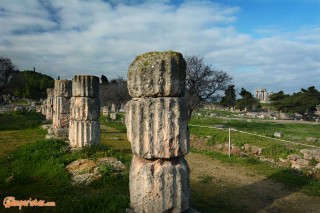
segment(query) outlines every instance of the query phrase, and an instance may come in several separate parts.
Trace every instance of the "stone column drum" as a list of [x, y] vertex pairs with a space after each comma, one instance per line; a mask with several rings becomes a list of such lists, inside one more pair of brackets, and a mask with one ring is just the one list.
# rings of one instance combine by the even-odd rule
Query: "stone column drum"
[[189, 151], [189, 132], [187, 124], [188, 119], [186, 105], [184, 97], [186, 71], [186, 63], [181, 54], [176, 52], [169, 51], [165, 52], [154, 52], [146, 53], [136, 57], [133, 63], [129, 66], [128, 75], [128, 86], [129, 94], [134, 98], [126, 104], [126, 117], [127, 135], [132, 147], [133, 157], [130, 170], [130, 204], [133, 211], [149, 213], [158, 212], [183, 212], [189, 209], [190, 192], [189, 177], [189, 167], [184, 157]]
[[53, 109], [54, 107], [53, 122], [53, 130], [56, 136], [66, 138], [68, 138], [68, 133], [70, 114], [70, 104], [72, 93], [72, 81], [70, 80], [55, 80], [54, 95], [54, 104]]
[[47, 88], [47, 102], [46, 117], [47, 120], [51, 120], [53, 117], [53, 107], [54, 93], [54, 89], [52, 88]]
[[82, 147], [100, 143], [100, 127], [99, 118], [100, 114], [99, 91], [99, 78], [95, 76], [83, 75], [75, 75], [72, 80], [72, 94], [70, 111], [69, 132], [69, 136], [70, 146], [74, 148], [80, 148]]
[[46, 116], [47, 106], [47, 100], [44, 100], [42, 103], [41, 107], [41, 111], [42, 115]]

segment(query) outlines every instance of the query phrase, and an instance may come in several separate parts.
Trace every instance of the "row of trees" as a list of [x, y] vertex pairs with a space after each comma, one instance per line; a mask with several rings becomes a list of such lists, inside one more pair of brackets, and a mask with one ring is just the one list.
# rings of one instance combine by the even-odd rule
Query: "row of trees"
[[237, 99], [236, 90], [234, 85], [229, 85], [227, 89], [224, 91], [224, 95], [221, 99], [220, 104], [223, 106], [231, 108], [235, 108], [241, 110], [248, 109], [246, 110], [250, 111], [254, 109], [258, 109], [261, 108], [261, 104], [259, 102], [250, 92], [243, 88], [241, 88], [241, 90], [239, 94], [240, 98]]
[[54, 87], [54, 80], [52, 77], [33, 71], [19, 71], [9, 58], [0, 57], [0, 95], [5, 94], [10, 94], [20, 98], [24, 98], [23, 97], [31, 99], [38, 100], [41, 98], [46, 98], [47, 94], [45, 89]]
[[276, 110], [284, 112], [293, 113], [308, 114], [314, 113], [316, 110], [316, 106], [320, 104], [320, 91], [319, 91], [313, 86], [312, 86], [307, 89], [302, 88], [301, 91], [291, 94], [293, 95], [286, 94], [282, 91], [275, 93], [271, 95], [270, 100], [272, 101], [272, 105]]
[[[237, 100], [237, 95], [235, 87], [232, 83], [232, 77], [222, 70], [216, 70], [210, 65], [204, 64], [204, 59], [198, 56], [186, 56], [185, 59], [187, 63], [186, 76], [186, 98], [189, 120], [193, 112], [201, 103], [208, 102], [218, 102], [222, 105], [231, 108], [252, 110], [261, 107], [259, 101], [246, 89], [242, 87]], [[46, 98], [46, 88], [52, 88], [54, 85], [54, 79], [46, 75], [32, 71], [27, 71], [19, 72], [10, 59], [0, 57], [0, 91], [13, 94], [14, 96], [35, 99]], [[301, 89], [301, 91], [292, 95], [285, 94], [281, 91], [271, 96], [272, 106], [277, 110], [285, 112], [289, 112], [310, 113], [316, 111], [315, 106], [320, 103], [320, 92], [313, 87], [306, 89]], [[115, 103], [119, 109], [121, 105], [131, 99], [128, 93], [127, 86], [127, 81], [120, 77], [116, 79], [109, 80], [106, 76], [102, 75], [100, 87], [100, 102], [104, 105]]]

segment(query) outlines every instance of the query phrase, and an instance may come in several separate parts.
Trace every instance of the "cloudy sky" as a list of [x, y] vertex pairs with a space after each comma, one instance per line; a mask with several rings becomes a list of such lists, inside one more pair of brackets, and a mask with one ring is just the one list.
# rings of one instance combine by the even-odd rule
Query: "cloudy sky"
[[33, 70], [33, 66], [38, 71], [51, 76], [71, 79], [74, 74], [89, 74], [98, 76], [105, 75], [110, 79], [120, 77], [126, 78], [128, 65], [134, 60], [135, 56], [150, 51], [159, 51], [172, 50], [180, 52], [184, 55], [196, 55], [204, 58], [205, 62], [217, 69], [227, 71], [234, 79], [234, 83], [239, 90], [243, 87], [254, 93], [256, 88], [265, 88], [269, 91], [277, 92], [281, 90], [287, 93], [297, 92], [302, 88], [314, 86], [320, 91], [320, 0], [314, 0], [191, 0], [56, 0], [0, 0], [0, 56], [7, 57], [21, 70]]

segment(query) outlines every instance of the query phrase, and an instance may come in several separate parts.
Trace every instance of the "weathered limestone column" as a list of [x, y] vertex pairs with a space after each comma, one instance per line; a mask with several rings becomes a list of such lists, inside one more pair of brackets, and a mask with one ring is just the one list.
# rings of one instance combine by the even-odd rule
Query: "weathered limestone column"
[[99, 91], [99, 78], [95, 76], [83, 75], [75, 75], [72, 80], [72, 94], [70, 111], [69, 132], [69, 136], [70, 146], [74, 148], [80, 148], [82, 147], [100, 143], [100, 127], [99, 118], [100, 114]]
[[52, 88], [47, 88], [47, 101], [46, 118], [47, 120], [51, 120], [53, 117], [53, 107], [54, 93], [54, 89]]
[[47, 106], [47, 100], [44, 100], [42, 103], [41, 107], [41, 111], [42, 115], [46, 116]]
[[111, 110], [109, 106], [106, 106], [102, 107], [102, 112], [104, 116], [109, 117], [110, 113]]
[[70, 104], [72, 93], [72, 81], [70, 80], [55, 80], [54, 95], [54, 102], [53, 106], [54, 110], [53, 119], [53, 123], [52, 127], [54, 132], [56, 136], [64, 138], [68, 138], [68, 133], [70, 114]]
[[186, 72], [185, 74], [186, 63], [183, 57], [180, 53], [168, 51], [169, 52], [154, 52], [146, 53], [136, 57], [133, 63], [129, 66], [128, 75], [128, 86], [129, 94], [134, 98], [126, 104], [126, 117], [127, 135], [132, 147], [133, 157], [130, 170], [130, 204], [133, 211], [138, 212], [152, 213], [157, 212], [183, 212], [189, 209], [190, 192], [189, 177], [189, 167], [184, 157], [189, 151], [189, 132], [187, 124], [187, 111], [184, 97]]

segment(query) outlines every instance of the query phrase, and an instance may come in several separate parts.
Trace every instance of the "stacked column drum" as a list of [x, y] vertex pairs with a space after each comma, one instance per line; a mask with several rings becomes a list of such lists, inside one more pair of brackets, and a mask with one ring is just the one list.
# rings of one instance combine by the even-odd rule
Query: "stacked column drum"
[[46, 112], [46, 119], [49, 120], [53, 119], [53, 110], [54, 94], [54, 89], [52, 88], [47, 88], [47, 98], [46, 105], [47, 103]]
[[85, 75], [75, 75], [72, 80], [72, 93], [70, 113], [69, 130], [69, 136], [70, 146], [74, 148], [80, 148], [82, 147], [100, 143], [100, 127], [99, 118], [100, 114], [99, 91], [99, 78], [95, 76]]
[[57, 136], [62, 137], [68, 137], [68, 131], [70, 115], [70, 104], [72, 93], [72, 81], [70, 80], [55, 80], [54, 95], [54, 103], [53, 124], [53, 130]]
[[134, 212], [183, 212], [189, 209], [190, 192], [189, 177], [189, 167], [184, 157], [189, 151], [189, 132], [187, 122], [188, 119], [186, 105], [184, 97], [186, 71], [186, 63], [181, 54], [176, 52], [166, 51], [168, 52], [154, 52], [146, 53], [136, 57], [133, 63], [129, 66], [128, 75], [128, 87], [129, 93], [132, 98], [126, 105], [126, 117], [127, 135], [132, 147], [133, 157], [130, 170], [130, 205]]

